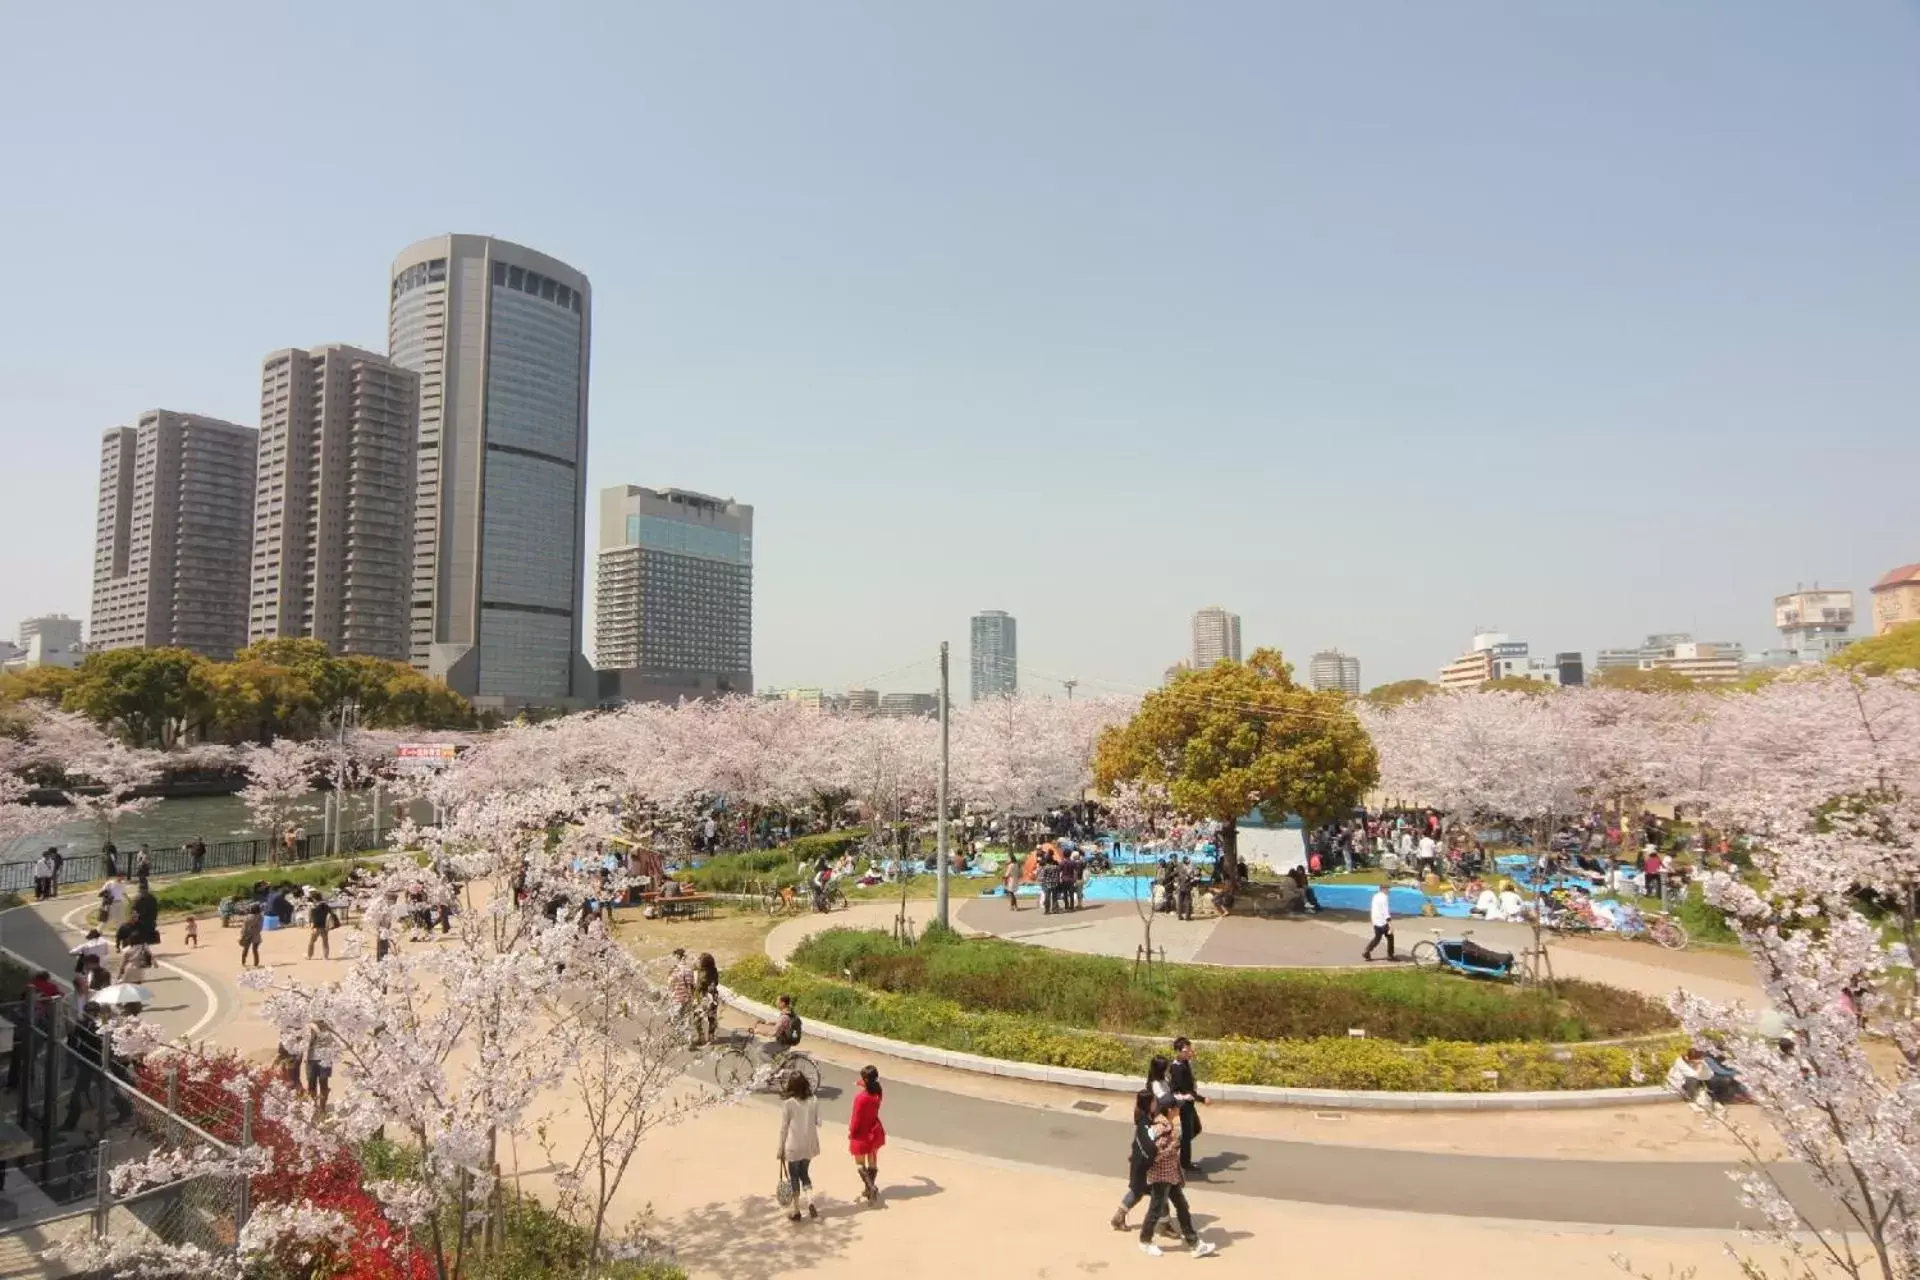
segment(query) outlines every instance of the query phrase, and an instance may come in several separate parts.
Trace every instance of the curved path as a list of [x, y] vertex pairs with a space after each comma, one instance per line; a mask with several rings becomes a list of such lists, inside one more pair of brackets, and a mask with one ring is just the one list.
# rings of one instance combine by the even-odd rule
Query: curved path
[[[1522, 1151], [1500, 1156], [1398, 1150], [1224, 1134], [1203, 1134], [1195, 1147], [1208, 1191], [1307, 1203], [1482, 1218], [1672, 1228], [1734, 1229], [1747, 1220], [1721, 1161], [1637, 1161], [1541, 1158]], [[1015, 1163], [1122, 1178], [1130, 1128], [1111, 1099], [1078, 1101], [1065, 1109], [941, 1088], [938, 1070], [888, 1081], [886, 1122], [895, 1136], [925, 1146]], [[165, 972], [154, 976], [155, 1016], [169, 1032], [201, 1034], [226, 1028], [249, 1002], [236, 985], [232, 935], [203, 923], [203, 951], [181, 955], [177, 924], [163, 925]], [[73, 897], [0, 912], [0, 944], [62, 976], [71, 970], [66, 953], [82, 934], [81, 915], [91, 900]], [[875, 905], [836, 917], [789, 920], [770, 935], [767, 948], [783, 956], [808, 932], [839, 923], [872, 927], [890, 919], [896, 908]], [[832, 1048], [822, 1048], [824, 1116], [843, 1122], [854, 1077], [849, 1064], [831, 1061]], [[262, 947], [268, 964], [303, 966], [304, 929], [267, 934]], [[1790, 1189], [1807, 1189], [1799, 1170], [1780, 1170]], [[220, 1039], [258, 1039], [243, 1022]], [[914, 914], [924, 921], [932, 904], [914, 903]], [[310, 977], [324, 977], [323, 962], [312, 962]]]

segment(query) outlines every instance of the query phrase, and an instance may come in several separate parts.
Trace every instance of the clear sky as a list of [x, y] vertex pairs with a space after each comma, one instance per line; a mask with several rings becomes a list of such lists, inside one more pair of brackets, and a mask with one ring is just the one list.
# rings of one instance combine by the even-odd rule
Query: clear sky
[[1489, 624], [1550, 651], [1628, 644], [1657, 629], [1768, 644], [1771, 596], [1804, 581], [1864, 589], [1920, 549], [1920, 7], [1911, 0], [1688, 0], [1144, 4], [1105, 0], [1042, 3], [366, 4], [11, 5], [0, 42], [0, 223], [10, 304], [0, 309], [0, 628], [32, 612], [87, 612], [99, 433], [155, 406], [257, 422], [258, 361], [274, 348], [342, 340], [384, 349], [387, 264], [409, 241], [446, 230], [494, 234], [545, 250], [588, 273], [595, 289], [590, 484], [681, 485], [753, 503], [757, 511], [756, 671], [761, 683], [926, 687], [937, 641], [953, 640], [963, 686], [968, 614], [989, 607], [1017, 615], [1025, 687], [1142, 687], [1187, 649], [1190, 611], [1215, 602], [1242, 613], [1247, 642], [1357, 654], [1366, 684], [1433, 672]]

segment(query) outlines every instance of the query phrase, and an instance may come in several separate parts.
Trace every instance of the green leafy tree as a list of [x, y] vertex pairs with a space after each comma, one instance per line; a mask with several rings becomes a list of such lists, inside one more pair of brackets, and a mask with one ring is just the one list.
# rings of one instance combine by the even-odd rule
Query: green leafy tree
[[1829, 660], [1835, 665], [1858, 670], [1864, 674], [1879, 675], [1897, 671], [1920, 671], [1920, 622], [1910, 622], [1896, 627], [1884, 634], [1861, 640], [1840, 651]]
[[1593, 687], [1652, 693], [1667, 692], [1687, 692], [1698, 688], [1697, 682], [1685, 673], [1665, 668], [1643, 668], [1623, 667], [1600, 671], [1587, 682]]
[[63, 708], [84, 714], [102, 726], [119, 730], [133, 747], [169, 747], [205, 716], [198, 674], [213, 665], [205, 658], [184, 648], [120, 648], [90, 654], [82, 663], [64, 697]]
[[309, 736], [318, 729], [320, 705], [307, 680], [292, 667], [257, 658], [236, 658], [234, 662], [206, 665], [196, 677], [205, 698], [213, 731], [228, 741], [254, 741], [266, 746], [282, 735]]
[[1409, 679], [1378, 685], [1364, 696], [1366, 701], [1376, 706], [1389, 707], [1436, 693], [1439, 687], [1432, 682], [1422, 679]]
[[1257, 649], [1245, 663], [1222, 662], [1203, 670], [1179, 672], [1172, 684], [1148, 694], [1130, 723], [1107, 730], [1100, 740], [1095, 761], [1096, 785], [1105, 793], [1126, 782], [1164, 787], [1172, 808], [1183, 815], [1222, 823], [1222, 870], [1231, 883], [1238, 878], [1237, 821], [1255, 809], [1276, 825], [1292, 813], [1313, 825], [1353, 808], [1378, 779], [1375, 749], [1339, 691], [1313, 692], [1294, 683], [1291, 669], [1278, 650]]
[[79, 678], [77, 669], [42, 665], [0, 674], [0, 704], [15, 704], [27, 701], [36, 701], [59, 707], [67, 694]]

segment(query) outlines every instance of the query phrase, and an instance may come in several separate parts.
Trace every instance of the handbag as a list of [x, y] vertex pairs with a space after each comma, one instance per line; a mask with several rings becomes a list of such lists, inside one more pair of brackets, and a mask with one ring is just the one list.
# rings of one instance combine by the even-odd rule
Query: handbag
[[781, 1207], [787, 1207], [794, 1201], [794, 1190], [784, 1159], [777, 1159], [776, 1199]]

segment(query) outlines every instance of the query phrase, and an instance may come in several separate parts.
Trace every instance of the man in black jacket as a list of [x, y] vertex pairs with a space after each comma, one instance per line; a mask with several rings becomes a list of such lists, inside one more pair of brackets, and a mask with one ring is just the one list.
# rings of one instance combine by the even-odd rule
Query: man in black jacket
[[1175, 1059], [1168, 1072], [1168, 1081], [1173, 1097], [1179, 1102], [1181, 1123], [1180, 1160], [1182, 1168], [1190, 1172], [1199, 1172], [1192, 1155], [1192, 1141], [1203, 1130], [1196, 1106], [1207, 1101], [1198, 1091], [1192, 1064], [1193, 1050], [1191, 1041], [1183, 1036], [1173, 1040]]
[[[69, 1132], [77, 1126], [83, 1102], [91, 1096], [96, 1112], [103, 1104], [96, 1093], [103, 1093], [110, 1098], [118, 1119], [124, 1123], [132, 1118], [133, 1109], [120, 1090], [111, 1086], [100, 1071], [104, 1053], [103, 1030], [94, 1011], [98, 1006], [89, 1005], [81, 1019], [75, 1022], [68, 1035], [67, 1046], [75, 1058], [76, 1077], [61, 1129]], [[126, 1067], [122, 1061], [109, 1055], [106, 1060], [114, 1077], [126, 1079]]]

